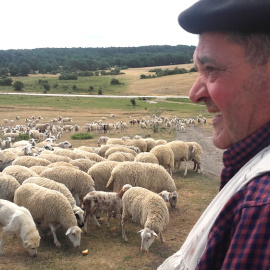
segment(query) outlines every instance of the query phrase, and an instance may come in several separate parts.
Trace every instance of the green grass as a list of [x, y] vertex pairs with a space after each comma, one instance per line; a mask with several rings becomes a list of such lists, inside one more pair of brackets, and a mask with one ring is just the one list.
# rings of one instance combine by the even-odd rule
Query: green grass
[[[32, 92], [43, 93], [45, 89], [43, 88], [42, 84], [38, 84], [39, 80], [46, 80], [50, 86], [50, 90], [47, 93], [85, 94], [98, 94], [98, 90], [101, 89], [104, 94], [120, 95], [126, 90], [127, 86], [124, 82], [124, 80], [119, 79], [121, 84], [116, 86], [110, 84], [112, 78], [115, 78], [115, 76], [100, 76], [82, 77], [78, 77], [78, 80], [59, 80], [58, 77], [47, 77], [42, 75], [33, 77], [29, 76], [21, 77], [12, 77], [13, 81], [19, 81], [23, 82], [24, 86], [22, 92]], [[15, 92], [13, 86], [0, 86], [0, 91], [11, 92]], [[93, 86], [93, 90], [89, 91], [89, 86]], [[72, 90], [74, 85], [76, 85], [76, 90]], [[54, 86], [57, 85], [57, 87]]]
[[146, 114], [149, 113], [164, 112], [162, 113], [170, 112], [174, 114], [179, 117], [184, 117], [187, 115], [195, 117], [199, 114], [207, 115], [206, 107], [203, 105], [197, 105], [186, 103], [175, 103], [163, 101], [157, 101], [157, 103], [148, 103], [143, 100], [136, 99], [136, 106], [132, 106], [129, 98], [99, 98], [77, 97], [59, 97], [33, 96], [1, 95], [0, 102], [0, 106], [7, 106], [38, 107], [49, 107], [57, 109], [80, 109], [84, 110], [93, 109], [117, 109], [131, 111], [139, 111], [144, 110]]

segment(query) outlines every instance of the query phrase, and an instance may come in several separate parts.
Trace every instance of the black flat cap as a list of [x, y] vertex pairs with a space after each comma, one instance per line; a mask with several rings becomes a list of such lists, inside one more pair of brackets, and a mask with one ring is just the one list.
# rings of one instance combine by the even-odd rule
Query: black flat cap
[[248, 33], [270, 33], [270, 0], [200, 0], [180, 14], [178, 18], [178, 22], [183, 29], [191, 33], [200, 34], [204, 32], [221, 31], [228, 31]]

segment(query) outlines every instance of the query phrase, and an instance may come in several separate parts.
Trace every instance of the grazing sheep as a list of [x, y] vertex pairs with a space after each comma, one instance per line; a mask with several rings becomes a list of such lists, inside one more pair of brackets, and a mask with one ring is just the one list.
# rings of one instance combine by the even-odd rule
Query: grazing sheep
[[51, 162], [47, 160], [38, 157], [28, 156], [20, 156], [22, 157], [17, 157], [12, 163], [12, 165], [19, 165], [24, 166], [29, 168], [30, 167], [39, 165], [40, 166], [47, 166], [52, 163]]
[[106, 143], [107, 144], [113, 144], [120, 145], [124, 145], [124, 141], [122, 139], [118, 138], [109, 138]]
[[191, 158], [194, 163], [194, 167], [193, 170], [195, 170], [197, 172], [201, 172], [202, 174], [203, 169], [201, 157], [203, 151], [201, 146], [196, 142], [186, 142], [188, 146], [193, 146], [192, 154], [191, 155], [190, 160]]
[[88, 217], [91, 216], [95, 224], [95, 225], [100, 227], [100, 225], [96, 218], [96, 214], [100, 212], [101, 211], [107, 211], [107, 219], [106, 223], [108, 228], [109, 228], [109, 222], [113, 211], [115, 213], [114, 214], [119, 220], [121, 222], [122, 201], [122, 197], [126, 190], [127, 191], [130, 187], [131, 189], [131, 185], [128, 184], [123, 186], [119, 192], [113, 192], [95, 191], [88, 193], [84, 198], [82, 203], [82, 207], [85, 212], [85, 225], [84, 230], [87, 234], [87, 227]]
[[115, 152], [109, 155], [107, 159], [108, 160], [121, 162], [128, 161], [134, 161], [135, 158], [133, 154], [129, 153], [122, 152], [116, 151], [118, 152]]
[[185, 163], [185, 166], [184, 177], [187, 173], [187, 162], [190, 158], [192, 156], [192, 152], [193, 148], [192, 146], [189, 147], [186, 142], [176, 140], [168, 143], [167, 142], [167, 146], [171, 147], [172, 150], [174, 154], [174, 165], [175, 171], [179, 171], [180, 166], [182, 159]]
[[145, 151], [149, 152], [151, 152], [149, 151], [157, 145], [157, 144], [155, 139], [151, 138], [148, 138], [144, 139], [144, 140], [147, 146], [147, 150]]
[[18, 155], [12, 152], [7, 149], [8, 150], [4, 150], [0, 151], [0, 171], [2, 171], [8, 166], [12, 165], [12, 163], [18, 156]]
[[23, 182], [23, 181], [30, 177], [35, 177], [39, 176], [39, 175], [29, 168], [24, 166], [18, 165], [11, 165], [13, 166], [9, 166], [4, 169], [3, 172], [3, 173], [13, 176], [21, 185]]
[[73, 160], [82, 158], [86, 158], [88, 157], [84, 154], [83, 154], [79, 151], [75, 151], [67, 149], [55, 149], [53, 153], [57, 155], [68, 157]]
[[121, 152], [130, 153], [134, 155], [134, 158], [137, 154], [134, 150], [127, 148], [124, 146], [116, 146], [114, 147], [110, 147], [105, 153], [105, 158], [106, 158], [111, 154], [115, 152]]
[[104, 144], [105, 146], [107, 142], [107, 140], [110, 138], [106, 136], [105, 136], [101, 136], [98, 140], [97, 144], [99, 147]]
[[37, 157], [50, 161], [51, 163], [60, 162], [66, 162], [68, 163], [72, 161], [72, 159], [68, 157], [64, 156], [57, 155], [52, 153], [48, 154], [44, 154], [42, 153]]
[[40, 177], [40, 175], [43, 171], [47, 169], [47, 167], [45, 166], [33, 166], [28, 169], [30, 169], [34, 172], [38, 174]]
[[40, 242], [40, 237], [34, 221], [30, 213], [26, 208], [18, 206], [14, 203], [4, 200], [0, 199], [0, 227], [2, 228], [2, 232], [0, 240], [0, 255], [4, 254], [3, 248], [8, 234], [14, 234], [21, 238], [23, 247], [28, 252], [30, 256], [37, 256], [37, 250], [39, 246]]
[[167, 190], [171, 192], [176, 191], [176, 187], [174, 181], [168, 172], [162, 166], [155, 164], [150, 163], [134, 162], [121, 162], [123, 163], [118, 163], [112, 171], [110, 179], [109, 179], [106, 187], [110, 190], [117, 191], [121, 189], [124, 184], [131, 184], [134, 188], [134, 186], [138, 186], [146, 188], [152, 191], [157, 193], [162, 191]]
[[12, 176], [1, 172], [0, 175], [0, 199], [8, 200], [9, 201], [13, 202], [14, 198], [14, 194], [16, 189], [20, 186], [20, 183]]
[[156, 139], [156, 144], [159, 145], [163, 145], [167, 144], [167, 141], [163, 139], [158, 139], [157, 141]]
[[77, 220], [78, 225], [81, 229], [84, 225], [84, 212], [81, 208], [76, 205], [76, 202], [74, 198], [71, 193], [65, 185], [49, 179], [48, 178], [40, 177], [30, 177], [23, 182], [23, 184], [29, 183], [33, 183], [38, 185], [49, 189], [58, 191], [64, 195], [68, 200], [73, 210], [75, 216]]
[[50, 124], [48, 123], [38, 123], [37, 125], [36, 123], [35, 130], [39, 130], [38, 131], [43, 133], [49, 128]]
[[70, 168], [78, 169], [78, 168], [70, 163], [62, 161], [57, 161], [59, 162], [52, 163], [46, 167], [49, 168], [63, 166], [72, 167]]
[[93, 147], [85, 146], [79, 146], [77, 149], [85, 151], [92, 153], [94, 153], [94, 151]]
[[77, 153], [79, 153], [86, 156], [88, 159], [98, 162], [105, 161], [106, 159], [95, 153], [90, 153], [86, 151], [75, 149], [77, 150], [73, 150]]
[[127, 140], [125, 141], [125, 145], [129, 146], [133, 146], [139, 148], [140, 150], [140, 152], [146, 152], [147, 150], [147, 146], [146, 142], [142, 139], [141, 138], [139, 139]]
[[111, 173], [114, 168], [118, 163], [119, 162], [113, 161], [104, 161], [94, 165], [89, 169], [87, 173], [91, 176], [95, 184], [95, 189], [98, 191], [105, 191], [106, 189], [106, 185], [111, 175]]
[[15, 192], [14, 201], [17, 205], [26, 207], [30, 212], [33, 217], [34, 221], [40, 224], [40, 229], [42, 230], [50, 228], [54, 238], [54, 244], [58, 247], [62, 246], [61, 245], [58, 240], [56, 234], [56, 225], [60, 224], [66, 231], [66, 236], [67, 234], [74, 247], [80, 246], [81, 234], [81, 229], [77, 225], [77, 221], [74, 215], [70, 204], [67, 198], [61, 193], [57, 191], [48, 189], [31, 183], [27, 183], [20, 186]]
[[159, 161], [156, 156], [152, 153], [147, 152], [144, 152], [137, 154], [134, 161], [139, 162], [150, 163], [159, 164]]
[[177, 192], [176, 191], [172, 192], [169, 192], [165, 190], [157, 194], [160, 195], [162, 197], [165, 202], [169, 202], [171, 206], [171, 207], [175, 208], [177, 202], [178, 196]]
[[75, 159], [70, 162], [70, 164], [77, 167], [82, 171], [86, 172], [87, 173], [90, 168], [98, 162], [92, 160], [86, 159]]
[[170, 175], [172, 175], [172, 171], [174, 167], [174, 153], [169, 145], [158, 145], [151, 149], [150, 153], [152, 153], [158, 160], [159, 164], [165, 168], [165, 169], [168, 168]]
[[124, 241], [128, 241], [125, 232], [125, 224], [130, 217], [134, 222], [139, 222], [145, 229], [140, 230], [141, 236], [141, 250], [148, 251], [157, 236], [160, 235], [162, 243], [164, 240], [162, 233], [166, 227], [169, 222], [169, 214], [167, 206], [163, 199], [157, 194], [144, 188], [140, 187], [132, 187], [125, 192], [122, 198], [123, 207], [122, 220], [122, 236]]
[[91, 176], [84, 172], [74, 168], [65, 166], [58, 166], [56, 167], [48, 168], [41, 173], [41, 177], [43, 177], [51, 179], [63, 184], [66, 185], [74, 197], [78, 206], [80, 205], [80, 201], [82, 201], [85, 195], [90, 192], [95, 190], [94, 186], [94, 182], [91, 177]]

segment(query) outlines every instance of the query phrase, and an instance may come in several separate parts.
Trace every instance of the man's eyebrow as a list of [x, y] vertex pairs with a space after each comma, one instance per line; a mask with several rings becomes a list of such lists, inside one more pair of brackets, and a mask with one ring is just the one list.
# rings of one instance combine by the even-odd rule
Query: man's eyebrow
[[211, 63], [216, 63], [214, 59], [207, 56], [202, 56], [204, 57], [197, 57], [196, 61], [197, 59], [197, 63], [198, 61], [200, 64]]

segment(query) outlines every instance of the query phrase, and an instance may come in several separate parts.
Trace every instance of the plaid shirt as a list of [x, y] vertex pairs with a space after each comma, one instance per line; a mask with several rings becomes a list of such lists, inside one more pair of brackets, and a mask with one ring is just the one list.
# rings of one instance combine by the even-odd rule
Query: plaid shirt
[[[237, 270], [241, 269], [245, 270], [250, 269], [254, 270], [263, 269], [270, 269], [270, 172], [256, 178], [243, 188], [236, 193], [226, 204], [218, 216], [211, 229], [208, 238], [206, 249], [199, 263], [195, 269], [202, 270], [232, 269]], [[224, 167], [221, 174], [221, 184], [220, 189], [238, 172], [240, 168], [259, 152], [266, 147], [270, 145], [270, 123], [269, 123], [245, 139], [224, 152], [223, 157]]]

